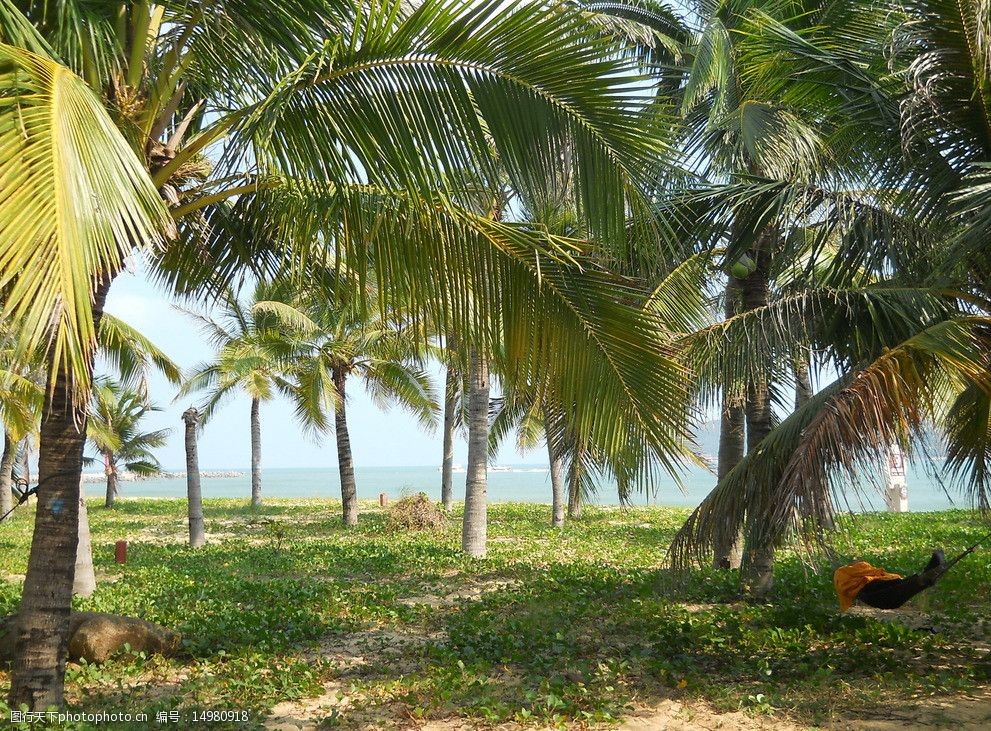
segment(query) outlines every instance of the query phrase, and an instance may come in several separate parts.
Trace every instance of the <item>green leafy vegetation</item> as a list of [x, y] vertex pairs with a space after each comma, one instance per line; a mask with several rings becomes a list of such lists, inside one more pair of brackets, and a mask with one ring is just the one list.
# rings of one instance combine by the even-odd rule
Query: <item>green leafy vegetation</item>
[[[183, 652], [179, 658], [120, 657], [102, 666], [69, 664], [66, 693], [72, 710], [183, 711], [246, 710], [256, 725], [281, 703], [295, 702], [329, 727], [401, 726], [414, 720], [463, 716], [479, 727], [513, 721], [530, 726], [609, 722], [660, 699], [706, 700], [720, 710], [791, 717], [801, 724], [823, 723], [852, 707], [955, 694], [987, 684], [991, 676], [986, 642], [991, 631], [991, 554], [984, 549], [957, 565], [940, 584], [897, 613], [838, 612], [828, 566], [816, 574], [794, 554], [782, 554], [775, 591], [766, 604], [740, 601], [735, 574], [711, 570], [676, 576], [664, 567], [665, 549], [686, 515], [682, 509], [586, 507], [584, 517], [560, 530], [547, 527], [547, 506], [508, 504], [491, 505], [489, 559], [477, 562], [460, 554], [458, 511], [441, 531], [389, 532], [386, 513], [366, 504], [357, 529], [342, 527], [338, 503], [282, 499], [253, 510], [234, 500], [205, 500], [208, 546], [196, 551], [184, 546], [184, 501], [123, 499], [113, 512], [90, 505], [98, 591], [75, 608], [140, 616], [183, 632]], [[934, 546], [959, 552], [987, 528], [968, 511], [927, 514], [871, 515], [843, 521], [839, 535], [840, 558], [861, 558], [905, 574], [918, 569]], [[30, 512], [23, 509], [4, 527], [0, 610], [9, 614], [16, 607], [30, 542]], [[130, 540], [127, 565], [113, 563], [113, 542]]]

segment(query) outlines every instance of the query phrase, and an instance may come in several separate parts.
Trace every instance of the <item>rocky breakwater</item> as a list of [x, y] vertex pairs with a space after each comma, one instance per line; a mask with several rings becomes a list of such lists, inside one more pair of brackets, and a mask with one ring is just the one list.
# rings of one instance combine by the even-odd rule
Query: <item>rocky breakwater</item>
[[[164, 471], [152, 476], [147, 476], [125, 471], [118, 474], [118, 480], [124, 482], [134, 482], [152, 479], [186, 479], [186, 472], [176, 472]], [[244, 477], [245, 473], [238, 471], [200, 471], [200, 479], [227, 479]], [[101, 483], [106, 481], [106, 475], [102, 472], [96, 473], [83, 473], [82, 482], [87, 483]]]

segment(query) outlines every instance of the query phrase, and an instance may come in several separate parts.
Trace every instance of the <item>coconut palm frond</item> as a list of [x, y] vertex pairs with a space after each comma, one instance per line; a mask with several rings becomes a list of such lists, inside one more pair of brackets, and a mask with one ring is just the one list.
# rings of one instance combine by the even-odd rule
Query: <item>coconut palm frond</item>
[[957, 397], [949, 411], [944, 422], [946, 453], [944, 469], [972, 504], [985, 512], [991, 510], [991, 392], [971, 382]]
[[[664, 147], [649, 116], [656, 114], [632, 90], [640, 75], [635, 65], [619, 58], [613, 39], [599, 35], [577, 9], [539, 4], [429, 0], [404, 17], [395, 1], [361, 7], [349, 35], [327, 46], [286, 79], [244, 120], [242, 136], [254, 139], [255, 156], [292, 175], [375, 184], [431, 196], [440, 191], [496, 190], [504, 172], [515, 190], [529, 190], [536, 199], [548, 180], [549, 164], [571, 155], [579, 211], [596, 237], [618, 242], [624, 238], [627, 211], [644, 212], [644, 202], [636, 188], [656, 166]], [[430, 149], [429, 161], [410, 151]], [[342, 99], [362, 99], [361, 105], [342, 104]]]
[[961, 389], [961, 382], [973, 382], [990, 389], [986, 355], [991, 336], [991, 322], [986, 318], [956, 318], [933, 324], [880, 354], [875, 360], [845, 376], [815, 396], [788, 417], [719, 483], [676, 536], [670, 555], [674, 565], [681, 566], [704, 560], [720, 531], [741, 529], [746, 524], [776, 542], [793, 531], [801, 534], [809, 547], [823, 547], [835, 517], [837, 504], [843, 504], [850, 492], [866, 498], [861, 489], [862, 476], [877, 473], [873, 466], [885, 457], [893, 443], [910, 449], [910, 436], [920, 434], [926, 423], [940, 416], [947, 396]]
[[101, 317], [98, 337], [101, 355], [107, 359], [123, 382], [133, 382], [140, 389], [150, 375], [150, 371], [153, 367], [166, 378], [169, 383], [177, 386], [182, 380], [181, 368], [148, 338], [122, 320], [105, 312]]
[[397, 360], [377, 360], [362, 368], [366, 389], [373, 400], [380, 404], [385, 405], [395, 402], [415, 416], [421, 425], [432, 432], [436, 427], [440, 408], [435, 390], [427, 373], [413, 364]]
[[5, 288], [5, 313], [20, 324], [22, 352], [33, 351], [51, 342], [52, 363], [68, 372], [82, 393], [88, 393], [89, 367], [96, 345], [96, 331], [93, 319], [94, 274], [108, 275], [120, 269], [123, 255], [134, 246], [149, 246], [158, 241], [168, 222], [165, 206], [147, 177], [137, 157], [86, 84], [60, 64], [11, 46], [0, 45], [0, 85], [4, 90], [0, 112], [5, 121], [0, 134], [0, 170], [11, 191], [0, 203], [0, 282]]

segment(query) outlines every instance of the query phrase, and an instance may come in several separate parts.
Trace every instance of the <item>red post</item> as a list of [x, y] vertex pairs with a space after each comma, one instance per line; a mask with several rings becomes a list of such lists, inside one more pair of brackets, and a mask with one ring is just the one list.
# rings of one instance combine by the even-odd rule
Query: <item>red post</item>
[[385, 507], [388, 503], [388, 495], [385, 493], [380, 493], [379, 497], [379, 501], [380, 507]]
[[120, 540], [115, 543], [115, 560], [118, 564], [122, 564], [126, 563], [127, 547], [127, 541], [123, 540]]

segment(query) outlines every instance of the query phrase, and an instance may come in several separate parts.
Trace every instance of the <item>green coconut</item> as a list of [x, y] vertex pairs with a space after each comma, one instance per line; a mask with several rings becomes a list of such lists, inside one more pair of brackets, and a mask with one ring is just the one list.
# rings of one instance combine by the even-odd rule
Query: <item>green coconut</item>
[[752, 274], [756, 268], [756, 264], [754, 260], [745, 254], [743, 254], [735, 261], [726, 266], [725, 270], [734, 277], [741, 279], [745, 278]]

